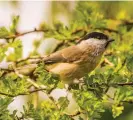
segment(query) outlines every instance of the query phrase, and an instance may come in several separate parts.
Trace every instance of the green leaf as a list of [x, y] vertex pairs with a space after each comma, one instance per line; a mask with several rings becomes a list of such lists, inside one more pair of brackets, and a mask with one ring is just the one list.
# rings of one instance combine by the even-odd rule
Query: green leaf
[[9, 35], [9, 31], [4, 27], [1, 27], [0, 30], [0, 38], [4, 38], [8, 36]]
[[16, 111], [15, 109], [11, 115], [12, 118], [15, 118], [17, 113], [17, 109]]
[[14, 100], [12, 98], [4, 97], [0, 97], [0, 120], [12, 120], [12, 118], [13, 118], [8, 109], [8, 105]]
[[86, 111], [86, 116], [87, 114], [88, 118], [93, 119], [102, 117], [100, 116], [101, 115], [99, 114], [104, 112], [104, 108], [102, 100], [100, 100], [91, 92], [82, 90], [78, 90], [76, 91], [72, 91], [74, 92], [74, 96], [76, 100], [76, 101], [78, 104], [81, 110]]
[[8, 48], [7, 47], [4, 47], [0, 48], [0, 63], [6, 56], [5, 52], [6, 52]]
[[129, 58], [126, 65], [128, 70], [129, 70], [129, 72], [133, 73], [133, 57]]
[[7, 60], [11, 61], [15, 61], [21, 58], [22, 58], [22, 54], [23, 50], [22, 52], [23, 45], [22, 47], [22, 41], [17, 39], [16, 40], [9, 44], [9, 46], [13, 48], [14, 49], [14, 53], [10, 53], [7, 57]]
[[16, 29], [19, 21], [19, 16], [13, 16], [12, 19], [12, 24], [10, 26], [10, 32], [15, 34], [16, 33]]
[[0, 87], [0, 91], [1, 91], [7, 94], [12, 94], [10, 95], [15, 96], [22, 93], [27, 93], [29, 84], [27, 83], [26, 78], [20, 79], [22, 78], [19, 78], [16, 74], [12, 73], [9, 74], [5, 76], [3, 76], [0, 78], [1, 82]]
[[9, 97], [4, 98], [0, 97], [0, 110], [1, 112], [6, 110], [8, 106], [13, 100], [12, 98], [7, 98]]
[[112, 108], [113, 117], [115, 118], [121, 114], [123, 112], [124, 108], [123, 106], [115, 105], [113, 105]]
[[69, 103], [69, 101], [67, 97], [60, 97], [58, 100], [58, 104], [60, 105], [60, 109], [63, 110], [67, 107], [68, 107]]
[[80, 115], [78, 119], [79, 120], [84, 120]]
[[61, 115], [59, 119], [60, 120], [73, 120], [69, 115], [63, 114], [65, 115]]
[[38, 82], [39, 83], [46, 85], [48, 85], [46, 86], [50, 88], [49, 89], [53, 88], [54, 87], [58, 84], [59, 80], [59, 79], [58, 75], [53, 74], [46, 71], [45, 68], [45, 64], [44, 63], [40, 63], [36, 69], [35, 68], [34, 75], [35, 75]]
[[23, 108], [24, 110], [22, 111], [25, 111], [21, 113], [23, 117], [23, 118], [27, 119], [32, 118], [36, 120], [58, 120], [59, 111], [57, 110], [55, 105], [50, 101], [46, 100], [42, 101], [44, 102], [41, 102], [40, 106], [39, 104], [37, 108], [34, 108], [34, 105], [30, 102], [28, 102], [27, 106], [24, 106]]

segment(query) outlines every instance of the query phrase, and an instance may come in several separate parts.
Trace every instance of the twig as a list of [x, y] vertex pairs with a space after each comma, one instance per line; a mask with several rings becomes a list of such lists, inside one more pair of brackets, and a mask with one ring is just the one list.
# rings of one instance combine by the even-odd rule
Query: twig
[[132, 86], [133, 84], [133, 82], [130, 82], [126, 83], [117, 83], [113, 85], [124, 86]]
[[113, 53], [114, 52], [105, 52], [104, 56], [111, 56]]
[[75, 112], [77, 113], [71, 114], [67, 114], [68, 116], [73, 117], [80, 115], [82, 112], [80, 111]]
[[41, 88], [39, 89], [35, 89], [31, 91], [29, 91], [25, 93], [20, 93], [16, 95], [8, 94], [9, 93], [0, 92], [1, 95], [4, 95], [10, 97], [15, 97], [21, 95], [27, 95], [40, 91], [46, 90], [46, 88]]
[[[11, 72], [13, 72], [19, 77], [23, 79], [24, 79], [25, 76], [19, 73], [19, 71], [17, 71], [17, 70], [13, 65], [12, 68]], [[37, 89], [41, 88], [38, 84], [31, 79], [30, 78], [26, 78], [27, 82], [31, 83], [34, 87], [39, 88]], [[7, 68], [7, 70], [8, 70], [8, 69]]]
[[106, 58], [105, 57], [104, 62], [113, 67], [115, 65], [111, 62]]
[[122, 23], [123, 21], [123, 25], [129, 25], [133, 26], [133, 21], [131, 21], [123, 20]]
[[[53, 103], [57, 108], [58, 110], [59, 108], [54, 99], [51, 95], [50, 97], [50, 94], [48, 94], [43, 90], [47, 90], [46, 89], [42, 90], [40, 90], [46, 93], [48, 97]], [[39, 89], [44, 89], [42, 88], [32, 80], [29, 78], [27, 79], [25, 79], [29, 82], [35, 87]], [[16, 74], [21, 78], [25, 77], [23, 75], [18, 73], [19, 72], [14, 69]], [[53, 90], [52, 88], [51, 92]], [[37, 92], [36, 90], [35, 92]]]
[[48, 32], [50, 30], [37, 30], [36, 28], [33, 30], [21, 33], [19, 33], [12, 35], [4, 37], [0, 37], [0, 39], [13, 39], [27, 34], [37, 32]]
[[128, 100], [130, 101], [124, 100], [121, 102], [130, 103], [128, 104], [133, 104], [133, 100]]
[[[26, 78], [27, 82], [31, 83], [34, 87], [39, 88], [41, 87], [35, 82], [31, 79], [30, 78]], [[20, 75], [18, 71], [15, 71], [15, 74], [19, 76], [19, 77], [23, 79], [24, 77], [21, 73]]]
[[[113, 83], [109, 84], [105, 83], [101, 83], [97, 84], [98, 86], [107, 85], [110, 87], [113, 86], [132, 86], [133, 84], [133, 82], [127, 82], [125, 83]], [[92, 86], [96, 83], [92, 83], [94, 84], [90, 84], [90, 86]]]
[[0, 92], [0, 94], [6, 96], [11, 97], [15, 97], [15, 95], [10, 94], [2, 92]]
[[[35, 82], [33, 82], [35, 81], [30, 78], [25, 78], [25, 76], [19, 73], [20, 72], [16, 69], [18, 68], [14, 68], [16, 67], [12, 65], [12, 69], [11, 70], [9, 69], [2, 69], [0, 70], [5, 70], [5, 72], [1, 75], [4, 76], [9, 73], [12, 72], [13, 72], [19, 77], [22, 79], [26, 79], [26, 81], [33, 85], [33, 86], [37, 88], [42, 88]], [[26, 77], [27, 77], [27, 76], [26, 75]]]
[[25, 61], [31, 59], [42, 59], [44, 57], [38, 56], [30, 56], [28, 57], [23, 59], [23, 58], [16, 61], [16, 63], [24, 62]]
[[56, 47], [53, 52], [55, 52], [59, 50], [64, 44], [65, 46], [65, 41], [63, 41], [59, 43]]

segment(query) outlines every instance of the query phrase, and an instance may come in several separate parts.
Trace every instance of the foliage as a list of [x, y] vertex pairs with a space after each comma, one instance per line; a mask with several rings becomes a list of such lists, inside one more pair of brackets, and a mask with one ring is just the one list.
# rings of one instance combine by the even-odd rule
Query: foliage
[[[120, 117], [124, 110], [125, 104], [123, 103], [133, 103], [133, 81], [132, 83], [133, 75], [133, 56], [132, 58], [133, 50], [133, 23], [128, 15], [128, 23], [125, 17], [125, 21], [120, 18], [124, 19], [123, 14], [121, 13], [115, 16], [115, 20], [113, 20], [114, 16], [109, 18], [108, 19], [109, 15], [103, 14], [99, 9], [97, 2], [76, 2], [76, 6], [74, 10], [68, 15], [69, 19], [69, 23], [67, 26], [63, 23], [57, 20], [53, 21], [52, 27], [45, 23], [41, 24], [39, 30], [45, 32], [44, 38], [52, 37], [60, 41], [60, 43], [57, 50], [70, 45], [75, 44], [87, 33], [93, 31], [99, 31], [103, 32], [107, 34], [115, 39], [115, 41], [105, 53], [103, 57], [99, 66], [92, 72], [90, 74], [83, 77], [84, 84], [80, 86], [81, 85], [74, 85], [77, 87], [71, 87], [70, 91], [73, 95], [73, 97], [78, 105], [78, 108], [74, 111], [79, 111], [74, 114], [69, 114], [66, 112], [69, 105], [71, 101], [67, 97], [61, 97], [57, 100], [50, 96], [51, 92], [55, 89], [64, 87], [58, 77], [58, 76], [51, 73], [45, 68], [45, 64], [43, 62], [43, 58], [38, 55], [38, 57], [30, 56], [26, 59], [22, 59], [22, 54], [23, 48], [21, 39], [19, 39], [16, 37], [23, 35], [17, 31], [17, 26], [19, 22], [19, 16], [13, 16], [11, 26], [10, 24], [9, 28], [3, 27], [0, 28], [0, 38], [6, 40], [5, 44], [0, 44], [0, 62], [5, 60], [14, 63], [6, 69], [0, 69], [0, 120], [7, 120], [28, 119], [32, 118], [36, 120], [70, 120], [77, 119], [81, 120], [85, 119], [89, 120], [100, 119], [106, 110], [107, 109], [111, 109], [113, 118]], [[37, 108], [32, 102], [32, 101], [23, 106], [23, 110], [20, 116], [16, 115], [18, 110], [14, 110], [11, 114], [8, 109], [9, 104], [13, 102], [13, 98], [20, 95], [30, 95], [36, 91], [41, 91], [47, 94], [49, 99], [38, 103]], [[34, 51], [36, 51], [42, 41], [34, 41], [35, 49]], [[60, 5], [65, 7], [70, 5], [60, 1]], [[59, 11], [64, 8], [59, 6]], [[57, 9], [55, 2], [53, 6]], [[31, 89], [34, 85], [34, 90]], [[101, 1], [101, 7], [103, 5]], [[37, 32], [36, 28], [34, 32]], [[57, 12], [55, 15], [59, 13]]]

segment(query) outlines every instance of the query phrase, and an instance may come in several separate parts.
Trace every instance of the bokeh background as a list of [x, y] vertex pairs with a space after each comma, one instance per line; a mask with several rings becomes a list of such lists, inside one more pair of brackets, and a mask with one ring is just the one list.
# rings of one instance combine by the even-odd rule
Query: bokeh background
[[[22, 1], [8, 2], [0, 1], [0, 27], [5, 26], [9, 27], [8, 26], [10, 25], [12, 16], [17, 15], [21, 16], [20, 17], [18, 28], [19, 33], [32, 30], [41, 26], [45, 23], [51, 26], [52, 26], [55, 21], [60, 21], [67, 26], [68, 25], [70, 24], [71, 20], [74, 16], [74, 12], [73, 12], [76, 8], [76, 6], [80, 1], [49, 1]], [[89, 2], [88, 0], [87, 5], [88, 5], [94, 8], [94, 10], [98, 11], [102, 17], [104, 15], [104, 19], [108, 19], [108, 26], [111, 28], [115, 29], [116, 25], [121, 21], [128, 21], [132, 22], [133, 20], [133, 2], [131, 1], [99, 1]], [[41, 40], [42, 42], [38, 48], [39, 49], [35, 49], [39, 52], [39, 54], [43, 55], [47, 53], [50, 53], [56, 44], [57, 42], [54, 38], [50, 38], [46, 39], [45, 34], [41, 33], [32, 33], [21, 37], [21, 39], [23, 43], [23, 56], [24, 58], [28, 56], [34, 49], [34, 41], [38, 41]], [[11, 112], [15, 109], [22, 110], [22, 106], [30, 99], [28, 96], [20, 96], [15, 98], [14, 102], [9, 105], [9, 108]], [[115, 120], [132, 120], [133, 118], [133, 105], [125, 104], [125, 108], [123, 114], [116, 118]], [[103, 113], [101, 120], [114, 120], [110, 109], [107, 109], [105, 113]], [[66, 96], [66, 91], [57, 89], [52, 92], [52, 95], [57, 99], [61, 96]], [[68, 110], [69, 112], [73, 111], [76, 107], [76, 104], [75, 104], [71, 94], [69, 94], [69, 98], [71, 101], [71, 105], [70, 105]], [[47, 98], [43, 93], [39, 92], [39, 100], [47, 99]], [[4, 60], [2, 64], [0, 65], [4, 65]]]

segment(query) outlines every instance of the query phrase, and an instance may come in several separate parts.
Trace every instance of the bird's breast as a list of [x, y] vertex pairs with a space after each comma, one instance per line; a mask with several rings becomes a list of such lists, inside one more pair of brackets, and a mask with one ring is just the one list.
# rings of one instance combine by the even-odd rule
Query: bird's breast
[[69, 63], [58, 63], [53, 65], [47, 66], [47, 69], [51, 72], [55, 74], [58, 74], [59, 75], [61, 80], [64, 82], [69, 84], [73, 82], [74, 79], [79, 79], [81, 78], [86, 74], [92, 71], [97, 66], [96, 63], [93, 63], [89, 61], [87, 62], [85, 62], [81, 64]]

